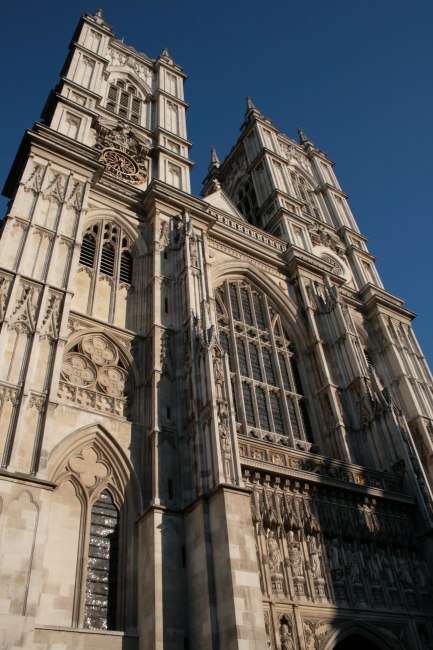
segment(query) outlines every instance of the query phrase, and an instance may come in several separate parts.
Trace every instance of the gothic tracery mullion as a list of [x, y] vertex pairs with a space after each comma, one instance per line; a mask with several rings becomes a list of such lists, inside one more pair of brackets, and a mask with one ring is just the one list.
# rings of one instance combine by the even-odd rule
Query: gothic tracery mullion
[[114, 283], [112, 289], [110, 299], [109, 322], [112, 323], [114, 322], [116, 313], [116, 300], [119, 281], [120, 281], [119, 276], [120, 263], [122, 248], [121, 244], [124, 236], [123, 229], [117, 225], [118, 232], [116, 233], [117, 237], [115, 248], [113, 276]]
[[246, 415], [241, 382], [241, 376], [236, 346], [236, 339], [234, 325], [234, 320], [232, 311], [232, 307], [230, 295], [230, 283], [226, 280], [224, 283], [224, 289], [226, 297], [225, 307], [226, 307], [228, 318], [228, 326], [230, 330], [229, 343], [231, 353], [232, 367], [235, 377], [234, 387], [235, 393], [235, 398], [238, 410], [238, 417], [241, 423], [247, 423]]
[[[280, 406], [280, 413], [282, 410], [283, 424], [286, 436], [288, 434], [290, 446], [294, 448], [294, 437], [291, 425], [290, 417], [288, 409], [287, 400], [285, 399], [281, 399], [281, 396], [285, 396], [286, 392], [286, 387], [282, 375], [280, 364], [280, 355], [286, 354], [282, 352], [278, 352], [276, 347], [275, 336], [271, 337], [272, 354], [274, 361], [274, 374], [276, 374], [276, 380], [277, 384], [280, 388], [279, 400]], [[287, 364], [285, 359], [282, 355], [282, 362]]]

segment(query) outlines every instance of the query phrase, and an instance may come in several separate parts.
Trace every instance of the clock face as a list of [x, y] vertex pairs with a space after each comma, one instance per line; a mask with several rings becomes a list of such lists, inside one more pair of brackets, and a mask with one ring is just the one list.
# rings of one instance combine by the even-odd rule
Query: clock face
[[121, 179], [133, 184], [139, 184], [147, 179], [147, 168], [142, 162], [140, 157], [128, 149], [121, 149], [117, 144], [104, 143], [96, 147], [103, 150], [99, 159], [105, 166], [107, 172]]

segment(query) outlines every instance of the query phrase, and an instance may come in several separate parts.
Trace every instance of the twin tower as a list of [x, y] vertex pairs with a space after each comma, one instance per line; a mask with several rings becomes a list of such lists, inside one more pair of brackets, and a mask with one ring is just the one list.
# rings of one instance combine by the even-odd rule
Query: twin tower
[[49, 96], [40, 122], [25, 134], [3, 191], [10, 201], [0, 242], [0, 647], [45, 650], [334, 650], [428, 650], [433, 636], [433, 509], [432, 494], [433, 406], [432, 377], [410, 325], [414, 315], [384, 288], [328, 157], [299, 130], [299, 144], [281, 133], [248, 99], [240, 137], [222, 164], [213, 150], [201, 198], [192, 196], [183, 88], [186, 76], [165, 48], [155, 60], [118, 41], [100, 11], [80, 18], [59, 83]]

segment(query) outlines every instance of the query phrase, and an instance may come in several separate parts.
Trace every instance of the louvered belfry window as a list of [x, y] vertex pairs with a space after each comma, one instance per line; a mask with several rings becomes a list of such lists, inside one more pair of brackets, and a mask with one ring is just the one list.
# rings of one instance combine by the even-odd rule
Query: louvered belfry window
[[119, 513], [109, 492], [105, 489], [94, 504], [91, 513], [90, 536], [88, 553], [84, 624], [85, 628], [105, 630], [116, 630], [116, 616], [118, 557]]
[[122, 118], [127, 119], [139, 125], [141, 118], [141, 107], [142, 101], [137, 89], [126, 81], [120, 79], [109, 85], [106, 105], [107, 109], [117, 114]]
[[220, 346], [230, 357], [230, 370], [236, 404], [236, 416], [239, 434], [284, 444], [294, 444], [296, 440], [312, 441], [307, 405], [302, 388], [301, 378], [292, 343], [287, 334], [280, 316], [264, 294], [248, 283], [240, 280], [228, 280], [217, 288], [218, 304], [217, 316]]
[[96, 240], [93, 234], [88, 233], [84, 236], [81, 249], [79, 263], [90, 268], [93, 268], [95, 256]]
[[302, 211], [310, 216], [314, 216], [315, 218], [320, 219], [320, 214], [317, 203], [316, 197], [304, 178], [299, 174], [292, 171], [290, 174], [291, 181], [297, 198], [303, 202]]
[[97, 269], [100, 274], [110, 277], [117, 281], [128, 285], [132, 285], [133, 277], [133, 257], [131, 251], [131, 242], [127, 234], [123, 231], [122, 227], [111, 221], [99, 221], [87, 227], [84, 234], [81, 248], [79, 264], [92, 269], [96, 272]]
[[245, 179], [237, 190], [235, 197], [235, 202], [238, 209], [243, 215], [249, 223], [256, 224], [256, 214], [258, 210], [258, 205], [257, 198], [253, 183], [251, 179]]

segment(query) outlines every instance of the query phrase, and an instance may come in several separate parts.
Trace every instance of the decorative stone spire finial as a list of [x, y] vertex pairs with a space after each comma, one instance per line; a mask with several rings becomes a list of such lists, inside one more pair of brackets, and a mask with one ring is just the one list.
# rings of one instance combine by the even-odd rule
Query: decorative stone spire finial
[[211, 150], [211, 164], [214, 165], [218, 165], [219, 167], [220, 163], [219, 158], [218, 159], [217, 153], [214, 147], [212, 147]]
[[102, 10], [100, 7], [93, 16], [98, 24], [100, 24], [104, 23], [103, 14], [102, 15]]
[[306, 146], [310, 145], [310, 146], [314, 147], [314, 145], [312, 141], [306, 136], [302, 129], [298, 126], [299, 141], [301, 145]]
[[248, 95], [246, 98], [246, 103], [247, 111], [256, 109], [256, 108], [253, 103], [250, 97]]
[[168, 50], [166, 46], [165, 45], [160, 56], [170, 58], [170, 56]]

